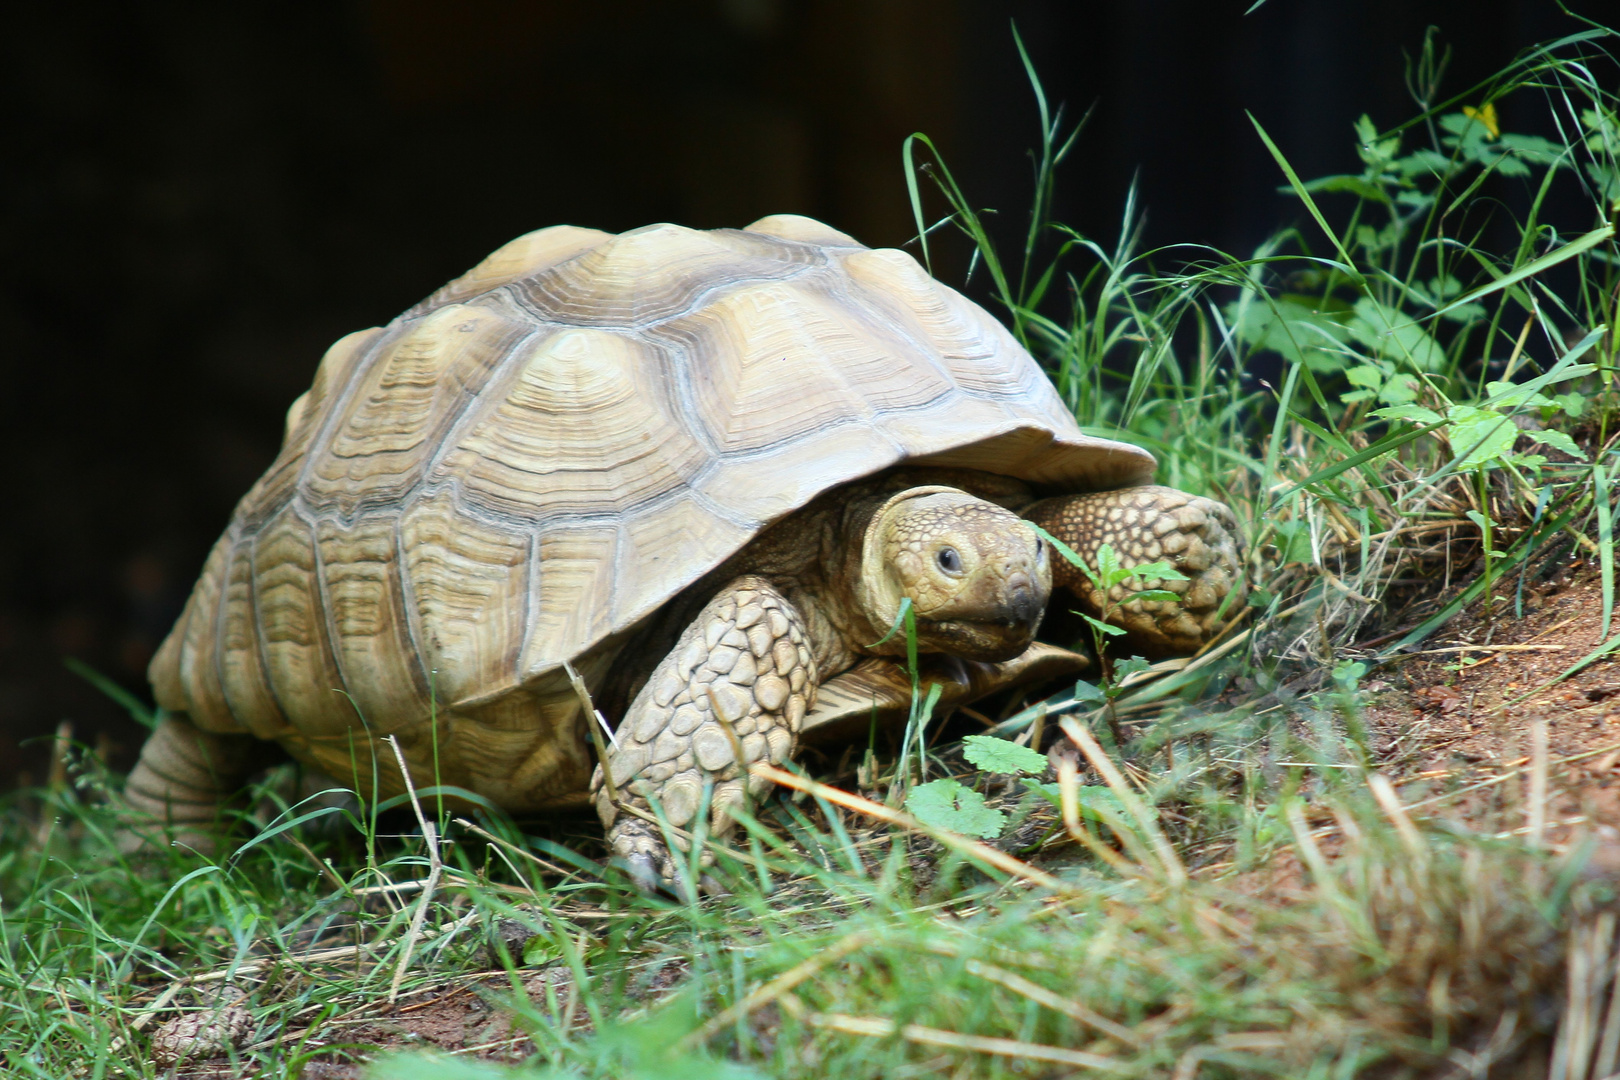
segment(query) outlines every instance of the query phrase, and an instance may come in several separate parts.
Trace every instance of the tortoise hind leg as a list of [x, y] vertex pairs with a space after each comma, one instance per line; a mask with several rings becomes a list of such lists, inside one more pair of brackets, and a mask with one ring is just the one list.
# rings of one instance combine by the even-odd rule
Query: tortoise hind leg
[[[1192, 654], [1218, 632], [1224, 621], [1219, 615], [1234, 615], [1242, 599], [1241, 532], [1232, 511], [1223, 503], [1163, 486], [1146, 486], [1050, 498], [1031, 505], [1022, 515], [1074, 549], [1095, 570], [1101, 545], [1110, 544], [1123, 568], [1166, 560], [1189, 580], [1117, 584], [1105, 598], [1079, 570], [1060, 557], [1053, 560], [1053, 584], [1073, 592], [1089, 614], [1125, 628], [1130, 646], [1155, 656]], [[1178, 593], [1177, 601], [1124, 600], [1129, 594], [1149, 587]]]
[[[715, 836], [730, 829], [729, 807], [743, 804], [746, 789], [758, 795], [769, 785], [746, 775], [747, 766], [760, 761], [779, 763], [795, 752], [798, 734], [815, 693], [817, 673], [803, 617], [766, 579], [743, 575], [721, 590], [684, 632], [673, 650], [660, 662], [619, 723], [608, 763], [621, 804], [651, 816], [650, 796], [657, 799], [669, 824], [685, 829], [698, 813], [706, 780], [714, 783], [710, 819]], [[600, 768], [593, 780], [596, 803], [614, 853], [628, 860], [633, 875], [647, 883], [674, 880], [673, 865], [658, 825], [614, 805], [604, 787]]]
[[[125, 801], [142, 821], [132, 822], [132, 827], [155, 821], [187, 845], [206, 850], [212, 848], [221, 801], [237, 789], [257, 765], [255, 749], [259, 741], [250, 735], [220, 734], [200, 730], [181, 714], [167, 714], [144, 743], [139, 760], [125, 785]], [[132, 828], [125, 836], [125, 847], [136, 848], [148, 840]]]

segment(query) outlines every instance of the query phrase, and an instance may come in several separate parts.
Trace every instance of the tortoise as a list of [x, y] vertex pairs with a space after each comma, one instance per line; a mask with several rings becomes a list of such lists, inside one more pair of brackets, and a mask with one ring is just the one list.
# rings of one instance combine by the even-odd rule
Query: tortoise
[[[926, 678], [943, 686], [942, 709], [1015, 685], [1079, 673], [1084, 656], [1034, 640], [1055, 584], [1098, 615], [1104, 598], [1025, 521], [1037, 523], [1090, 560], [1109, 542], [1127, 566], [1168, 558], [1189, 580], [1158, 583], [1180, 599], [1112, 603], [1111, 615], [1143, 654], [1191, 653], [1209, 638], [1241, 589], [1239, 527], [1226, 505], [1149, 483], [1157, 462], [1145, 449], [1083, 433], [1036, 362], [995, 319], [897, 250], [872, 249], [810, 218], [777, 214], [740, 229], [700, 231], [663, 223], [618, 234], [562, 225], [522, 235], [387, 325], [344, 336], [322, 358], [311, 388], [290, 407], [280, 455], [242, 500], [149, 673], [162, 716], [125, 788], [132, 809], [197, 836], [273, 740], [297, 759], [378, 798], [402, 792], [404, 776], [377, 740], [395, 735], [415, 781], [458, 786], [519, 815], [596, 802], [613, 850], [643, 876], [672, 869], [649, 799], [679, 828], [697, 815], [708, 783], [715, 832], [724, 833], [756, 761], [789, 759], [801, 743], [910, 704], [904, 637], [889, 634], [909, 597]], [[590, 737], [596, 719], [613, 726], [606, 785]]]

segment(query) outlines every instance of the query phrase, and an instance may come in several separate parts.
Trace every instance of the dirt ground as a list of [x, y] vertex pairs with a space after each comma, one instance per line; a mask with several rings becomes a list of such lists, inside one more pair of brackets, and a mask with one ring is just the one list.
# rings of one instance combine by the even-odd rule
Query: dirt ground
[[[1508, 596], [1491, 619], [1479, 605], [1405, 656], [1376, 669], [1362, 684], [1368, 698], [1364, 715], [1385, 772], [1393, 778], [1412, 816], [1449, 818], [1504, 836], [1537, 832], [1552, 850], [1567, 849], [1589, 837], [1599, 841], [1594, 862], [1620, 870], [1620, 662], [1601, 658], [1567, 679], [1563, 675], [1603, 643], [1601, 582], [1594, 564], [1581, 559], [1525, 590], [1523, 617], [1513, 614], [1511, 578], [1497, 592]], [[438, 1048], [498, 1060], [519, 1061], [535, 1049], [504, 1005], [515, 993], [505, 974], [490, 972], [445, 981], [390, 1006], [380, 1001], [357, 1015], [326, 1022], [303, 1048], [314, 1056], [303, 1069], [303, 1080], [359, 1080], [363, 1068], [353, 1062], [383, 1048]], [[529, 973], [521, 990], [543, 1013], [556, 1006], [569, 1015], [571, 981], [565, 969], [555, 967]], [[202, 1080], [237, 1075], [224, 1058], [180, 1068], [176, 1080]], [[1274, 865], [1263, 876], [1268, 891], [1288, 892], [1289, 868]], [[1546, 783], [1541, 816], [1533, 812], [1540, 783]], [[1537, 728], [1547, 736], [1538, 771]], [[1618, 611], [1609, 636], [1620, 632]]]
[[[1408, 655], [1375, 671], [1364, 685], [1370, 696], [1366, 717], [1388, 773], [1399, 781], [1402, 799], [1416, 814], [1462, 818], [1478, 826], [1489, 822], [1505, 834], [1524, 834], [1540, 828], [1551, 847], [1560, 848], [1593, 833], [1603, 849], [1620, 846], [1620, 667], [1611, 656], [1597, 660], [1568, 678], [1561, 677], [1603, 644], [1601, 579], [1595, 566], [1585, 559], [1566, 565], [1539, 584], [1525, 587], [1522, 618], [1514, 615], [1515, 578], [1504, 581], [1494, 619], [1479, 604]], [[1538, 728], [1545, 730], [1546, 796], [1539, 821], [1534, 811]], [[1607, 634], [1620, 633], [1619, 610]]]

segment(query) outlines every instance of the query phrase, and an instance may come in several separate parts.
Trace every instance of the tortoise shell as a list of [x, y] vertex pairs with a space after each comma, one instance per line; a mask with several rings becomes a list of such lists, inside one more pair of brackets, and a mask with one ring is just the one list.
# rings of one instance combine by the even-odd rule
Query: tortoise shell
[[[283, 743], [296, 757], [371, 790], [369, 737], [396, 734], [416, 773], [465, 787], [516, 811], [582, 799], [592, 765], [583, 710], [563, 669], [571, 661], [594, 692], [624, 641], [656, 611], [775, 523], [827, 490], [902, 463], [970, 467], [1065, 491], [1099, 490], [1147, 481], [1155, 462], [1143, 449], [1084, 435], [1037, 364], [996, 320], [897, 250], [873, 250], [816, 221], [783, 214], [738, 230], [697, 231], [663, 223], [616, 235], [564, 225], [519, 237], [391, 323], [342, 338], [324, 356], [311, 389], [290, 407], [281, 454], [242, 501], [210, 557], [181, 618], [150, 666], [157, 702], [208, 731], [245, 732]], [[399, 790], [398, 769], [383, 755], [382, 790]]]

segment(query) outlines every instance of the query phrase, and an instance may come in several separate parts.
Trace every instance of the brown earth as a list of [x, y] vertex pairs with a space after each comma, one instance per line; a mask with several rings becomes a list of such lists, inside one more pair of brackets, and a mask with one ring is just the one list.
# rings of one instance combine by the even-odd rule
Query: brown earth
[[[1552, 850], [1567, 850], [1588, 836], [1599, 840], [1596, 863], [1620, 869], [1620, 662], [1606, 656], [1565, 677], [1603, 643], [1601, 580], [1594, 563], [1580, 559], [1525, 590], [1523, 616], [1514, 615], [1511, 592], [1517, 579], [1504, 582], [1494, 619], [1479, 604], [1408, 653], [1374, 671], [1362, 688], [1368, 694], [1364, 715], [1383, 770], [1394, 779], [1412, 815], [1451, 819], [1504, 836], [1528, 834], [1539, 826], [1531, 812], [1537, 769], [1536, 728], [1546, 732], [1542, 839]], [[535, 1046], [512, 1017], [513, 986], [504, 973], [488, 972], [445, 981], [390, 1006], [380, 1001], [323, 1023], [319, 1031], [282, 1033], [276, 1041], [290, 1049], [308, 1034], [303, 1052], [317, 1054], [303, 1069], [302, 1080], [359, 1080], [363, 1061], [380, 1049], [433, 1048], [502, 1061], [521, 1061]], [[522, 992], [541, 1016], [572, 1017], [576, 1030], [587, 1030], [590, 1021], [572, 1008], [568, 969], [557, 966], [522, 973]], [[1304, 872], [1295, 859], [1285, 857], [1255, 876], [1251, 884], [1277, 899], [1298, 889]], [[220, 1059], [183, 1066], [176, 1080], [198, 1080], [255, 1075]], [[647, 993], [656, 997], [681, 975], [663, 971]], [[1620, 611], [1608, 633], [1620, 633]]]
[[[364, 1063], [380, 1049], [432, 1049], [473, 1054], [481, 1059], [519, 1063], [535, 1051], [534, 1044], [515, 1023], [509, 1001], [514, 1000], [514, 988], [504, 973], [483, 973], [438, 984], [390, 1005], [381, 1000], [354, 1015], [326, 1020], [317, 1031], [278, 1033], [276, 1043], [317, 1055], [304, 1066], [299, 1080], [360, 1080]], [[565, 1017], [571, 1014], [568, 970], [556, 966], [523, 974], [522, 993], [542, 1015], [549, 1015], [547, 989]], [[243, 1068], [222, 1057], [186, 1065], [175, 1076], [175, 1080], [233, 1080], [258, 1076], [256, 1068]]]
[[[1607, 848], [1620, 837], [1620, 665], [1607, 655], [1568, 675], [1604, 643], [1602, 588], [1597, 566], [1585, 559], [1568, 564], [1536, 586], [1526, 585], [1522, 618], [1515, 615], [1512, 594], [1517, 579], [1508, 578], [1499, 590], [1494, 618], [1478, 604], [1405, 657], [1378, 670], [1364, 688], [1371, 693], [1365, 716], [1388, 773], [1399, 781], [1403, 802], [1420, 814], [1461, 818], [1509, 834], [1526, 834], [1537, 827], [1530, 790], [1537, 781], [1537, 728], [1545, 729], [1546, 796], [1543, 814], [1546, 841], [1557, 849], [1591, 833]], [[1607, 634], [1620, 632], [1618, 611]]]

